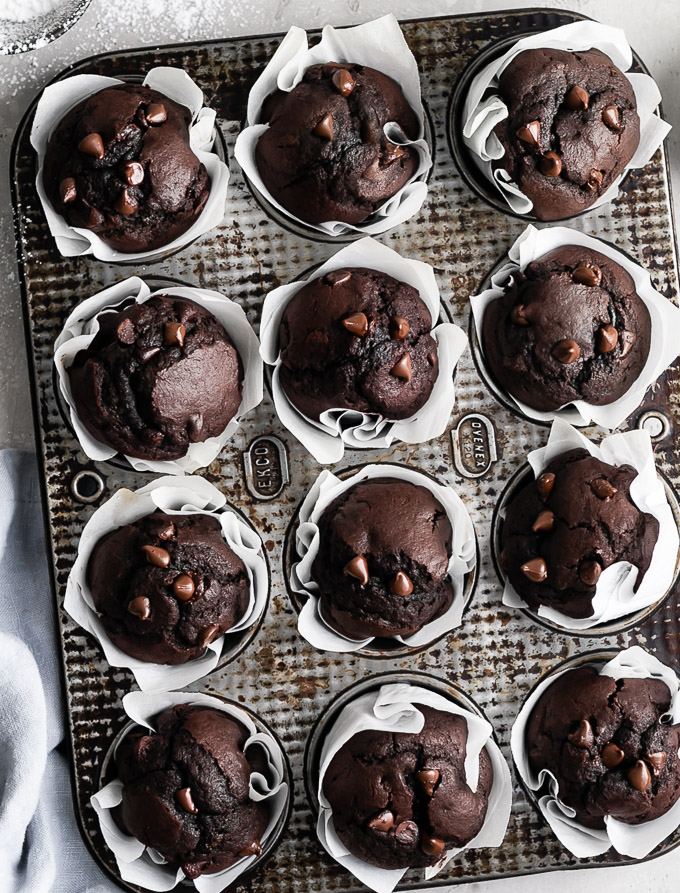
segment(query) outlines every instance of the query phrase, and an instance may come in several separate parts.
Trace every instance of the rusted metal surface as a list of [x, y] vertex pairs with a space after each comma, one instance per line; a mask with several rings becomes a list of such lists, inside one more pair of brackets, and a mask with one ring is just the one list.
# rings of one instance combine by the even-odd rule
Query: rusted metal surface
[[[316, 840], [313, 817], [303, 790], [303, 750], [312, 724], [333, 696], [349, 684], [385, 670], [421, 670], [451, 680], [469, 694], [491, 720], [508, 759], [510, 726], [523, 698], [539, 676], [561, 660], [594, 647], [641, 645], [678, 669], [680, 662], [680, 606], [676, 591], [640, 628], [596, 641], [556, 633], [501, 605], [501, 589], [489, 554], [492, 513], [506, 482], [524, 462], [526, 452], [546, 442], [547, 431], [502, 407], [483, 383], [467, 350], [456, 373], [458, 401], [447, 431], [436, 441], [419, 446], [399, 445], [388, 451], [348, 452], [341, 468], [380, 460], [413, 464], [455, 488], [468, 507], [476, 529], [481, 560], [477, 584], [459, 629], [420, 654], [383, 659], [318, 653], [297, 635], [295, 611], [284, 583], [283, 547], [292, 515], [321, 468], [278, 422], [269, 394], [205, 474], [255, 524], [264, 541], [272, 572], [272, 599], [267, 617], [243, 654], [190, 688], [223, 694], [249, 706], [271, 724], [285, 745], [297, 784], [290, 828], [270, 863], [245, 885], [260, 891], [355, 891], [361, 886], [328, 857]], [[44, 469], [44, 489], [72, 739], [76, 806], [85, 836], [97, 858], [115, 873], [114, 861], [102, 841], [89, 800], [98, 783], [100, 765], [113, 737], [125, 723], [120, 699], [133, 686], [130, 674], [108, 667], [97, 644], [73, 624], [62, 610], [64, 590], [82, 527], [96, 507], [121, 486], [136, 488], [150, 479], [115, 461], [95, 465], [103, 480], [103, 496], [93, 504], [75, 499], [71, 481], [80, 470], [95, 467], [81, 452], [55, 396], [52, 363], [53, 342], [75, 303], [134, 272], [155, 281], [161, 276], [224, 292], [242, 304], [255, 327], [265, 292], [328, 258], [337, 246], [285, 229], [259, 205], [233, 160], [233, 145], [243, 121], [248, 89], [279, 43], [279, 35], [111, 54], [80, 63], [70, 71], [134, 77], [157, 65], [183, 66], [200, 85], [217, 113], [229, 154], [231, 173], [227, 218], [221, 226], [165, 261], [134, 268], [60, 257], [49, 234], [34, 188], [35, 165], [29, 142], [30, 116], [18, 135], [15, 150], [15, 210], [38, 438]], [[431, 121], [435, 163], [428, 199], [418, 216], [380, 238], [401, 253], [433, 264], [448, 313], [463, 327], [468, 323], [468, 298], [524, 228], [525, 222], [494, 210], [471, 191], [454, 165], [447, 135], [447, 116], [454, 85], [466, 63], [491, 42], [525, 31], [546, 29], [573, 20], [576, 15], [529, 11], [405, 23], [403, 29], [420, 65], [424, 98]], [[676, 301], [677, 277], [665, 157], [660, 150], [646, 170], [629, 175], [619, 201], [574, 220], [573, 227], [613, 242], [646, 266], [660, 292]], [[503, 847], [462, 853], [433, 884], [628, 861], [614, 853], [579, 861], [563, 849], [516, 784], [512, 817]], [[680, 424], [678, 369], [672, 369], [653, 387], [627, 424], [652, 417], [658, 465], [677, 489], [680, 461], [674, 435]], [[265, 499], [246, 485], [244, 455], [254, 438], [275, 436], [283, 443], [291, 481], [285, 484], [273, 440], [252, 455], [272, 462], [274, 499]], [[462, 465], [455, 467], [452, 435], [461, 436]], [[413, 872], [404, 878], [404, 890], [425, 886]], [[659, 854], [680, 841], [678, 832], [657, 849]], [[589, 428], [586, 432], [598, 440], [603, 432]]]

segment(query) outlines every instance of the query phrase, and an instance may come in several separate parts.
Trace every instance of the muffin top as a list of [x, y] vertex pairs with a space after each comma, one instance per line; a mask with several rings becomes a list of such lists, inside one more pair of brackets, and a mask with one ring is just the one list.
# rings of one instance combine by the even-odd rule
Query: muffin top
[[262, 771], [266, 759], [259, 749], [249, 749], [247, 758], [242, 748], [248, 737], [247, 729], [233, 718], [216, 709], [187, 705], [178, 705], [162, 713], [155, 719], [156, 731], [133, 730], [121, 742], [115, 754], [116, 769], [123, 784], [122, 801], [115, 817], [122, 830], [160, 853], [171, 866], [181, 868], [189, 879], [221, 871], [246, 856], [262, 854], [260, 842], [268, 823], [269, 809], [264, 803], [251, 800], [249, 794], [251, 770]]
[[517, 592], [533, 611], [544, 605], [573, 618], [592, 617], [596, 585], [603, 570], [616, 562], [626, 561], [638, 569], [635, 587], [637, 591], [650, 564], [658, 536], [659, 524], [655, 517], [638, 509], [630, 495], [630, 486], [639, 473], [630, 465], [612, 466], [592, 456], [583, 448], [565, 452], [547, 465], [543, 474], [522, 488], [509, 503], [502, 528], [500, 564]]
[[418, 118], [395, 81], [379, 71], [352, 63], [326, 63], [312, 66], [306, 70], [300, 83], [290, 92], [277, 91], [266, 100], [262, 112], [262, 121], [270, 125], [259, 138], [256, 149], [256, 165], [266, 187], [279, 204], [299, 219], [312, 224], [336, 220], [352, 224], [359, 224], [405, 185], [418, 169], [418, 154], [412, 147], [396, 145], [389, 141], [382, 130], [387, 122], [395, 122], [410, 140], [417, 139], [419, 131]]
[[327, 409], [338, 408], [378, 414], [392, 420], [410, 418], [427, 402], [438, 374], [437, 344], [431, 335], [432, 321], [429, 311], [415, 288], [384, 273], [363, 267], [331, 272], [303, 286], [287, 304], [281, 320], [279, 332], [281, 386], [292, 403], [305, 416], [316, 420]]
[[593, 666], [584, 666], [564, 673], [543, 692], [532, 712], [526, 728], [526, 742], [529, 761], [534, 773], [546, 769], [553, 773], [559, 784], [558, 798], [576, 811], [578, 820], [591, 828], [605, 828], [604, 817], [609, 816], [627, 824], [636, 824], [653, 820], [667, 812], [680, 796], [679, 727], [662, 723], [660, 719], [669, 709], [671, 697], [667, 685], [659, 679], [641, 678], [614, 679], [599, 674]]
[[333, 824], [339, 838], [351, 853], [366, 862], [388, 869], [431, 866], [437, 863], [445, 851], [466, 845], [479, 833], [486, 817], [489, 793], [493, 782], [493, 768], [486, 749], [482, 749], [479, 758], [479, 779], [476, 793], [468, 787], [464, 765], [468, 735], [467, 721], [462, 717], [417, 704], [426, 719], [422, 731], [416, 734], [364, 731], [355, 735], [336, 752], [324, 776], [323, 791], [333, 811]]
[[506, 153], [498, 163], [533, 203], [533, 216], [546, 221], [567, 218], [590, 208], [623, 171], [639, 145], [640, 127], [634, 90], [629, 80], [606, 55], [595, 49], [579, 53], [541, 47], [519, 53], [500, 74], [498, 92], [508, 108], [508, 117], [497, 125], [495, 131]]
[[223, 326], [208, 310], [188, 299], [160, 294], [141, 304], [135, 303], [123, 310], [103, 313], [98, 318], [100, 328], [88, 348], [79, 351], [68, 371], [74, 403], [80, 420], [94, 438], [127, 455], [152, 461], [177, 459], [185, 455], [191, 443], [201, 442], [221, 434], [236, 413], [241, 401], [243, 373], [240, 357]]
[[452, 537], [451, 524], [445, 511], [430, 489], [396, 478], [377, 478], [359, 482], [337, 497], [323, 512], [319, 520], [319, 549], [311, 570], [311, 576], [319, 588], [320, 610], [327, 622], [345, 636], [355, 639], [377, 636], [411, 635], [449, 609], [453, 598], [453, 588], [448, 574]]
[[518, 400], [539, 411], [553, 411], [579, 399], [593, 405], [606, 405], [620, 398], [635, 382], [646, 364], [650, 348], [651, 322], [649, 311], [636, 292], [634, 283], [627, 271], [607, 257], [589, 248], [567, 245], [550, 251], [518, 273], [503, 295], [489, 304], [484, 314], [482, 337], [485, 356], [492, 373], [498, 383]]
[[127, 654], [139, 660], [162, 664], [179, 664], [200, 657], [209, 643], [219, 638], [242, 618], [249, 604], [250, 582], [246, 567], [223, 538], [220, 524], [215, 517], [200, 514], [170, 515], [157, 511], [136, 521], [108, 533], [96, 543], [88, 563], [87, 578], [94, 604], [113, 643]]
[[77, 104], [59, 123], [50, 138], [44, 162], [43, 183], [53, 207], [72, 226], [91, 230], [120, 252], [145, 252], [167, 245], [187, 230], [200, 214], [208, 198], [210, 185], [206, 168], [190, 148], [189, 139], [190, 111], [157, 91], [141, 85], [126, 84], [105, 88]]

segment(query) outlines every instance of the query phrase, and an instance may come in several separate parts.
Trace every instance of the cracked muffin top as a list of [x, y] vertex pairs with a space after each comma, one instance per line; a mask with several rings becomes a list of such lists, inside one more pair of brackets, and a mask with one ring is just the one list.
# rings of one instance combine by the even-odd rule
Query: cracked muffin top
[[332, 271], [306, 285], [287, 303], [281, 320], [279, 334], [281, 387], [295, 407], [305, 416], [316, 420], [326, 409], [339, 408], [379, 414], [391, 420], [410, 418], [427, 402], [438, 374], [437, 343], [431, 335], [432, 321], [429, 311], [415, 288], [378, 271], [361, 268]]
[[351, 224], [361, 223], [408, 182], [418, 168], [418, 154], [413, 147], [396, 145], [386, 137], [383, 128], [389, 122], [395, 122], [408, 139], [416, 140], [420, 131], [417, 116], [406, 100], [399, 85], [389, 77], [374, 69], [351, 63], [326, 63], [312, 66], [306, 70], [300, 83], [289, 92], [278, 91], [265, 100], [261, 121], [270, 124], [257, 143], [255, 159], [258, 170], [269, 192], [280, 205], [301, 220], [313, 224], [336, 220]]
[[578, 399], [599, 406], [611, 403], [623, 396], [639, 377], [648, 359], [651, 335], [651, 321], [648, 309], [636, 292], [634, 282], [626, 270], [600, 252], [568, 244], [552, 250], [517, 273], [504, 294], [486, 307], [482, 327], [482, 340], [486, 360], [496, 381], [516, 399], [539, 411], [554, 411]]
[[177, 705], [155, 718], [156, 731], [132, 730], [121, 742], [115, 754], [116, 769], [123, 784], [121, 805], [116, 808], [115, 819], [123, 831], [158, 851], [174, 867], [181, 868], [189, 879], [222, 871], [243, 857], [262, 854], [261, 842], [269, 817], [268, 805], [250, 799], [249, 790], [251, 771], [263, 771], [267, 761], [260, 748], [249, 748], [247, 758], [242, 748], [249, 734], [241, 723], [219, 710], [188, 705]]
[[184, 456], [190, 445], [220, 435], [237, 412], [241, 402], [243, 371], [241, 360], [224, 327], [208, 310], [190, 300], [169, 295], [158, 295], [142, 303], [135, 303], [124, 309], [102, 313], [98, 318], [100, 328], [88, 347], [78, 352], [68, 370], [73, 400], [80, 420], [94, 438], [126, 455], [151, 461], [172, 460]]
[[200, 215], [210, 192], [209, 178], [205, 167], [191, 149], [189, 142], [190, 111], [157, 91], [141, 85], [126, 84], [101, 90], [76, 105], [59, 123], [49, 140], [44, 161], [43, 184], [54, 209], [72, 226], [91, 230], [120, 252], [141, 252], [162, 248], [184, 233]]
[[558, 799], [575, 810], [579, 821], [591, 828], [605, 828], [604, 817], [609, 816], [627, 824], [637, 824], [653, 820], [667, 812], [680, 796], [679, 727], [662, 723], [660, 719], [669, 709], [671, 698], [668, 687], [661, 679], [643, 678], [614, 679], [600, 674], [592, 665], [565, 672], [542, 693], [531, 714], [526, 729], [526, 742], [529, 761], [534, 773], [547, 768], [559, 782]]
[[603, 195], [622, 172], [637, 150], [640, 137], [640, 126], [634, 90], [629, 80], [606, 55], [595, 49], [579, 53], [541, 47], [519, 53], [500, 74], [498, 92], [508, 108], [508, 117], [496, 125], [495, 131], [505, 151], [497, 166], [503, 167], [525, 195], [533, 202], [533, 215], [544, 221], [563, 219], [586, 210]]
[[200, 514], [170, 515], [158, 511], [108, 533], [95, 544], [88, 563], [87, 578], [95, 607], [112, 642], [127, 654], [140, 660], [163, 664], [180, 664], [200, 657], [211, 642], [221, 637], [243, 617], [249, 605], [250, 581], [246, 567], [223, 538], [221, 526], [215, 517]]
[[333, 811], [333, 823], [339, 838], [351, 853], [366, 862], [389, 869], [434, 866], [447, 850], [467, 844], [479, 833], [484, 822], [493, 781], [493, 769], [486, 748], [480, 752], [478, 785], [475, 793], [468, 787], [464, 766], [468, 733], [466, 719], [418, 703], [425, 718], [423, 730], [416, 734], [364, 731], [353, 736], [333, 757], [323, 778], [323, 791]]
[[397, 478], [378, 478], [359, 482], [332, 501], [319, 518], [319, 550], [311, 568], [311, 576], [319, 588], [320, 610], [329, 625], [351, 639], [361, 639], [372, 636], [411, 635], [447, 611], [453, 601], [453, 587], [447, 572], [451, 554], [452, 531], [449, 519], [444, 509], [429, 489]]
[[658, 537], [659, 523], [655, 517], [638, 509], [630, 495], [630, 487], [638, 472], [630, 465], [612, 466], [592, 456], [583, 448], [565, 452], [547, 465], [543, 473], [520, 490], [508, 505], [501, 533], [500, 564], [514, 588], [533, 611], [544, 605], [573, 618], [592, 617], [596, 585], [603, 570], [616, 562], [627, 561], [636, 569], [635, 592], [639, 587], [650, 564]]

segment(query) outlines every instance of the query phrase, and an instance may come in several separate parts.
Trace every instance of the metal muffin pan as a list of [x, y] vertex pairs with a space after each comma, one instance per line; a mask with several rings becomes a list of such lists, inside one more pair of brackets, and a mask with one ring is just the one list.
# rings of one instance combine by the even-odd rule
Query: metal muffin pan
[[[504, 608], [491, 556], [492, 515], [501, 493], [530, 450], [545, 443], [547, 430], [505, 409], [479, 377], [469, 350], [464, 353], [456, 372], [457, 402], [446, 433], [430, 443], [347, 453], [335, 472], [364, 463], [384, 461], [412, 465], [453, 486], [466, 504], [476, 529], [480, 558], [476, 587], [459, 628], [421, 653], [377, 660], [362, 655], [319, 653], [299, 637], [284, 574], [284, 540], [294, 512], [321, 468], [277, 420], [269, 393], [205, 473], [260, 531], [270, 562], [272, 593], [268, 612], [256, 637], [237, 659], [188, 688], [223, 695], [248, 706], [276, 731], [289, 757], [296, 787], [290, 826], [268, 864], [249, 883], [257, 891], [300, 893], [365, 889], [322, 851], [302, 783], [304, 745], [314, 723], [338, 691], [383, 671], [429, 673], [464, 690], [491, 721], [509, 763], [509, 728], [531, 685], [557, 662], [587, 649], [587, 641], [550, 631], [521, 612]], [[35, 163], [29, 140], [32, 108], [17, 133], [13, 153], [12, 179], [17, 241], [49, 551], [62, 656], [72, 756], [74, 800], [83, 835], [95, 858], [117, 879], [114, 859], [103, 843], [89, 798], [98, 787], [101, 761], [126, 720], [120, 699], [134, 685], [129, 673], [109, 668], [97, 643], [72, 623], [62, 610], [65, 582], [74, 560], [80, 532], [97, 505], [122, 486], [138, 488], [151, 478], [117, 462], [91, 463], [82, 452], [61, 415], [54, 389], [52, 363], [54, 340], [75, 303], [134, 272], [144, 277], [165, 277], [224, 292], [241, 304], [256, 327], [265, 292], [325, 260], [340, 247], [276, 221], [258, 204], [233, 158], [233, 146], [244, 120], [248, 90], [281, 41], [281, 34], [111, 53], [80, 62], [61, 76], [82, 72], [137, 77], [156, 64], [184, 67], [206, 92], [206, 103], [216, 109], [231, 169], [226, 219], [219, 227], [165, 260], [132, 268], [104, 264], [89, 257], [61, 258], [48, 231], [35, 189]], [[468, 300], [527, 224], [494, 208], [471, 191], [454, 160], [447, 136], [456, 82], [467, 64], [492, 43], [530, 31], [546, 30], [580, 18], [573, 13], [529, 10], [453, 17], [401, 23], [418, 63], [435, 151], [427, 201], [416, 217], [379, 238], [398, 252], [433, 264], [445, 306], [459, 325], [468, 325]], [[570, 221], [574, 228], [609, 239], [648, 268], [657, 288], [670, 299], [677, 294], [677, 271], [666, 159], [662, 148], [644, 170], [630, 173], [618, 201]], [[578, 861], [561, 846], [516, 783], [511, 820], [502, 847], [463, 852], [429, 886], [536, 872], [631, 862], [614, 853]], [[673, 436], [680, 423], [680, 383], [676, 366], [662, 375], [627, 425], [652, 425], [658, 467], [676, 490], [680, 479], [680, 455]], [[638, 627], [602, 637], [597, 644], [605, 649], [640, 644], [677, 669], [680, 663], [680, 606], [677, 588]], [[86, 470], [102, 480], [102, 496], [95, 498], [97, 480], [87, 475], [86, 501], [73, 497], [74, 478]], [[422, 873], [409, 872], [400, 889], [423, 888]], [[676, 831], [651, 856], [662, 854], [680, 842]], [[599, 441], [604, 431], [588, 427], [584, 432]]]

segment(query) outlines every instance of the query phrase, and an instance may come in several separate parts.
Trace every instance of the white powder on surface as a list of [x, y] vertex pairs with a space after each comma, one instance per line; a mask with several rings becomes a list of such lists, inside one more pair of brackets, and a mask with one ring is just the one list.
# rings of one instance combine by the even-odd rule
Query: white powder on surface
[[49, 12], [53, 11], [63, 4], [63, 0], [3, 0], [0, 4], [0, 20], [7, 20], [15, 22], [25, 22]]

